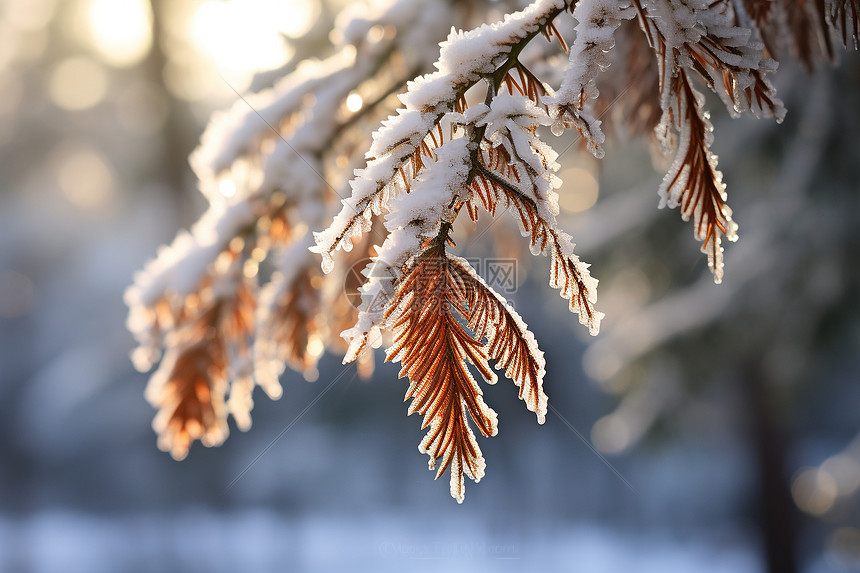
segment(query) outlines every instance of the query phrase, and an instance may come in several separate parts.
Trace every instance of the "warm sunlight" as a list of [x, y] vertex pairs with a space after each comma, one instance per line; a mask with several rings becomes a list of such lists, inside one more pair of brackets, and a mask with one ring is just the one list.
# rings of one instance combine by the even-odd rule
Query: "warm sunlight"
[[148, 53], [151, 43], [151, 15], [148, 3], [143, 0], [90, 0], [88, 8], [88, 22], [92, 33], [91, 40], [93, 47], [101, 59], [107, 63], [119, 67], [130, 67], [140, 62]]
[[0, 572], [75, 573], [338, 571], [469, 573], [555, 570], [594, 573], [860, 573], [860, 161], [860, 0], [0, 0]]
[[307, 33], [319, 17], [320, 5], [319, 0], [245, 0], [240, 4], [247, 9], [252, 10], [267, 16], [277, 31], [291, 38], [297, 38]]
[[293, 51], [283, 36], [297, 36], [306, 32], [314, 21], [318, 8], [317, 2], [310, 0], [285, 1], [269, 0], [217, 1], [210, 0], [200, 5], [191, 20], [191, 33], [195, 46], [207, 57], [212, 60], [217, 70], [230, 81], [245, 82], [254, 72], [277, 67], [284, 64], [291, 55]]

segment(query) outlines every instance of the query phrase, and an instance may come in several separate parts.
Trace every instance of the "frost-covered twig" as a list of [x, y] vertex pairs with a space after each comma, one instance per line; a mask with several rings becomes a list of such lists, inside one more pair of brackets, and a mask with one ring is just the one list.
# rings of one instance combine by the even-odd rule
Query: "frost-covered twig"
[[[462, 364], [468, 359], [489, 383], [494, 381], [485, 359], [496, 356], [519, 387], [527, 404], [543, 421], [547, 403], [541, 387], [544, 360], [531, 334], [498, 294], [489, 292], [467, 263], [445, 253], [450, 231], [463, 206], [474, 219], [479, 205], [493, 216], [501, 200], [514, 210], [534, 253], [551, 256], [550, 285], [558, 289], [593, 335], [597, 333], [602, 314], [594, 309], [597, 283], [573, 252], [572, 238], [557, 227], [557, 154], [537, 135], [537, 128], [552, 123], [541, 101], [547, 90], [516, 58], [530, 40], [549, 27], [566, 6], [560, 2], [537, 2], [525, 11], [510, 16], [499, 24], [448, 37], [435, 73], [411, 84], [402, 109], [375, 134], [367, 169], [358, 173], [352, 184], [353, 194], [328, 230], [316, 235], [316, 252], [323, 253], [323, 271], [330, 268], [333, 252], [362, 230], [362, 220], [372, 214], [388, 213], [385, 218], [387, 237], [369, 269], [356, 326], [342, 333], [351, 342], [344, 361], [355, 360], [367, 347], [381, 344], [383, 330], [394, 329], [394, 341], [387, 358], [402, 361], [411, 385], [406, 397], [414, 399], [410, 410], [424, 413], [424, 426], [431, 428], [420, 448], [431, 456], [431, 469], [441, 459], [437, 477], [450, 466], [452, 496], [462, 502], [464, 474], [479, 481], [486, 467], [465, 414], [466, 410], [483, 435], [495, 435], [495, 414], [482, 402], [480, 389]], [[486, 103], [469, 107], [462, 96], [477, 81], [487, 82]], [[463, 329], [456, 316], [463, 318], [470, 329]], [[496, 305], [490, 313], [488, 300]]]
[[[376, 6], [368, 13], [345, 15], [336, 28], [341, 38], [335, 54], [322, 62], [306, 62], [268, 91], [240, 99], [229, 112], [216, 116], [191, 160], [211, 207], [189, 233], [184, 232], [139, 274], [125, 296], [130, 308], [128, 324], [141, 346], [133, 354], [136, 367], [148, 371], [166, 353], [146, 392], [151, 402], [179, 423], [200, 416], [164, 397], [170, 388], [162, 381], [167, 378], [199, 400], [227, 407], [208, 407], [203, 430], [187, 433], [191, 438], [169, 438], [169, 425], [157, 422], [162, 447], [183, 458], [192, 439], [205, 435], [208, 427], [219, 429], [207, 443], [218, 443], [226, 436], [227, 414], [232, 413], [243, 429], [250, 425], [251, 394], [256, 380], [273, 399], [281, 394], [277, 376], [286, 362], [309, 373], [321, 353], [321, 335], [327, 331], [319, 324], [339, 319], [331, 313], [327, 320], [319, 315], [343, 306], [322, 302], [323, 280], [302, 238], [323, 227], [330, 212], [331, 180], [337, 182], [336, 172], [328, 166], [336, 163], [339, 142], [355, 137], [350, 131], [387, 104], [387, 95], [406, 79], [390, 76], [396, 63], [395, 74], [413, 74], [430, 66], [432, 53], [412, 47], [436, 43], [452, 13], [449, 5], [428, 0], [400, 0]], [[263, 289], [255, 325], [254, 310], [268, 258], [280, 270]], [[240, 336], [230, 325], [227, 309], [239, 305], [246, 320]], [[368, 103], [352, 113], [345, 109], [345, 100], [353, 92], [365, 94]], [[244, 349], [254, 339], [256, 366]], [[196, 380], [209, 380], [204, 391], [197, 385]], [[208, 349], [209, 363], [198, 348]], [[220, 260], [230, 260], [229, 269]]]
[[[735, 228], [712, 146], [712, 127], [700, 90], [703, 85], [717, 93], [731, 112], [782, 118], [784, 111], [767, 76], [776, 70], [772, 33], [779, 14], [810, 16], [793, 1], [687, 0], [538, 0], [498, 21], [464, 32], [468, 3], [433, 0], [378, 0], [362, 12], [353, 6], [337, 19], [335, 53], [322, 61], [305, 62], [267, 91], [245, 97], [228, 112], [214, 118], [191, 162], [211, 205], [201, 221], [160, 252], [128, 290], [129, 326], [141, 346], [133, 355], [138, 368], [149, 369], [165, 354], [146, 394], [159, 411], [156, 422], [161, 447], [182, 458], [195, 438], [214, 445], [226, 438], [228, 413], [243, 430], [250, 426], [253, 388], [259, 384], [273, 399], [280, 395], [279, 375], [286, 365], [312, 376], [324, 348], [342, 351], [368, 372], [373, 348], [391, 338], [387, 358], [400, 362], [409, 381], [410, 412], [421, 412], [428, 432], [421, 446], [439, 475], [450, 468], [452, 496], [463, 501], [465, 475], [478, 481], [486, 468], [470, 423], [485, 437], [496, 433], [496, 420], [467, 364], [471, 364], [489, 384], [496, 380], [487, 363], [492, 359], [519, 388], [519, 395], [542, 423], [546, 409], [543, 355], [522, 319], [465, 261], [453, 255], [451, 233], [463, 211], [472, 219], [509, 210], [534, 253], [550, 257], [550, 281], [592, 334], [597, 334], [603, 314], [596, 309], [597, 281], [574, 252], [573, 239], [558, 225], [558, 155], [543, 138], [575, 127], [595, 157], [604, 156], [601, 116], [614, 103], [642, 105], [627, 123], [654, 132], [672, 162], [660, 189], [661, 205], [678, 206], [684, 219], [691, 219], [717, 283], [723, 274], [721, 238], [735, 239]], [[824, 0], [819, 24], [846, 43], [857, 36], [858, 0]], [[599, 85], [611, 76], [610, 64], [622, 57], [614, 48], [616, 36], [642, 51], [628, 55], [628, 82], [611, 102], [601, 101]], [[341, 290], [345, 269], [370, 256], [359, 309], [352, 309]], [[392, 113], [369, 138], [367, 123], [384, 112]], [[569, 26], [567, 12], [577, 21], [573, 38], [564, 38]], [[483, 104], [474, 100], [475, 86], [487, 89]], [[834, 37], [823, 35], [823, 50], [831, 54]], [[541, 35], [553, 48], [532, 49]], [[338, 214], [331, 204], [334, 195], [344, 195]], [[550, 62], [569, 53], [555, 74]], [[447, 40], [436, 46], [452, 22]], [[341, 331], [348, 345], [331, 334]], [[396, 92], [403, 107], [394, 110]]]

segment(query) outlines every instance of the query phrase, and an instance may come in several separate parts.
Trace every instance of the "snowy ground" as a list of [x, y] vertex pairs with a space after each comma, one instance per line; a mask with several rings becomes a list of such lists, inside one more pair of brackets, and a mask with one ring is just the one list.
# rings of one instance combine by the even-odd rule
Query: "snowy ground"
[[396, 513], [366, 517], [335, 515], [294, 518], [265, 511], [217, 513], [201, 510], [169, 515], [140, 515], [108, 517], [66, 512], [47, 512], [23, 518], [0, 517], [0, 571], [84, 573], [155, 571], [213, 572], [312, 571], [431, 571], [443, 567], [446, 572], [561, 570], [594, 573], [636, 572], [641, 573], [752, 573], [760, 570], [753, 549], [734, 546], [713, 547], [650, 534], [629, 535], [588, 524], [546, 525], [515, 534], [498, 523], [499, 528], [452, 518], [416, 518]]

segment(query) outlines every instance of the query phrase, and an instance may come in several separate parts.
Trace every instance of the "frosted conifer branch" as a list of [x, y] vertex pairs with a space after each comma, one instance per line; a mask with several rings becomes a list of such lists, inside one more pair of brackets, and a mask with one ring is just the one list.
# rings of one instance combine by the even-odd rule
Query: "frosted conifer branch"
[[[542, 386], [544, 371], [543, 354], [520, 318], [507, 304], [505, 300], [486, 285], [464, 259], [446, 255], [447, 229], [443, 232], [419, 255], [399, 286], [386, 315], [394, 331], [394, 342], [387, 352], [386, 360], [402, 363], [401, 376], [408, 376], [411, 381], [405, 398], [412, 399], [408, 412], [424, 415], [422, 428], [430, 428], [418, 449], [430, 456], [429, 467], [436, 470], [437, 479], [450, 467], [450, 494], [461, 504], [464, 498], [464, 475], [477, 482], [483, 477], [486, 465], [468, 420], [472, 420], [485, 437], [497, 434], [497, 414], [484, 403], [481, 390], [465, 364], [472, 364], [487, 383], [493, 383], [497, 380], [487, 361], [492, 357], [520, 389], [520, 396], [542, 424], [545, 418], [547, 401]], [[436, 461], [442, 459], [437, 469]]]
[[322, 291], [314, 286], [322, 280], [317, 261], [307, 250], [312, 241], [309, 231], [277, 257], [276, 264], [278, 269], [268, 284], [263, 288], [259, 298], [257, 335], [254, 346], [254, 363], [256, 380], [273, 399], [280, 397], [281, 389], [278, 380], [286, 365], [299, 372], [308, 373], [314, 369], [322, 351], [321, 328], [319, 321], [322, 310]]
[[[462, 502], [464, 475], [479, 481], [486, 466], [464, 412], [476, 423], [484, 436], [495, 434], [495, 414], [484, 405], [479, 388], [464, 365], [467, 359], [490, 383], [496, 380], [486, 361], [493, 356], [520, 388], [520, 395], [542, 423], [546, 410], [546, 397], [542, 389], [543, 357], [522, 320], [469, 268], [445, 253], [449, 231], [463, 206], [475, 218], [478, 201], [492, 214], [500, 197], [519, 210], [521, 229], [529, 237], [533, 252], [551, 255], [551, 285], [558, 288], [592, 333], [596, 334], [602, 314], [593, 309], [597, 284], [574, 253], [571, 238], [558, 229], [555, 217], [558, 212], [555, 152], [536, 135], [536, 128], [552, 123], [544, 108], [537, 105], [547, 88], [511, 55], [494, 69], [485, 71], [489, 89], [486, 103], [467, 108], [459, 99], [448, 104], [457, 108], [440, 115], [417, 136], [424, 138], [411, 148], [423, 158], [408, 176], [398, 169], [377, 190], [402, 183], [400, 191], [387, 197], [385, 223], [388, 235], [368, 271], [368, 281], [362, 288], [362, 303], [356, 325], [342, 334], [350, 343], [344, 362], [355, 360], [368, 348], [382, 344], [382, 331], [392, 329], [395, 340], [387, 352], [388, 359], [403, 361], [401, 374], [409, 377], [410, 412], [424, 413], [424, 427], [431, 427], [419, 449], [431, 456], [431, 469], [441, 459], [437, 477], [451, 467], [451, 495]], [[324, 251], [325, 234], [317, 234], [317, 251]], [[352, 188], [362, 184], [363, 172], [358, 172]], [[485, 54], [469, 43], [464, 50]], [[465, 320], [468, 330], [456, 319], [455, 315]], [[347, 228], [362, 215], [347, 220]], [[407, 144], [400, 138], [394, 148]], [[337, 229], [338, 219], [326, 233]], [[503, 85], [509, 93], [498, 92]]]
[[721, 174], [717, 167], [717, 157], [710, 150], [713, 129], [707, 113], [703, 109], [704, 97], [690, 85], [685, 71], [671, 79], [674, 97], [667, 112], [678, 119], [674, 126], [680, 133], [674, 160], [660, 187], [660, 207], [680, 207], [682, 217], [685, 221], [693, 219], [695, 238], [703, 242], [702, 251], [708, 258], [708, 263], [716, 283], [722, 282], [724, 262], [721, 240], [724, 236], [730, 241], [737, 241], [737, 225], [732, 219], [732, 211], [726, 203], [727, 196]]
[[152, 376], [146, 390], [146, 398], [158, 411], [152, 426], [159, 435], [159, 448], [170, 453], [176, 460], [186, 457], [192, 441], [199, 439], [207, 446], [220, 445], [228, 435], [225, 400], [231, 375], [241, 379], [246, 377], [237, 365], [248, 362], [249, 340], [254, 327], [253, 317], [255, 302], [252, 291], [237, 275], [235, 255], [225, 254], [218, 263], [225, 268], [222, 272], [222, 281], [238, 281], [240, 286], [231, 288], [229, 295], [219, 292], [215, 285], [207, 285], [198, 296], [191, 297], [180, 312], [159, 318], [176, 326], [168, 334], [166, 342], [168, 350], [158, 369]]
[[[816, 2], [745, 0], [537, 0], [497, 22], [463, 32], [461, 3], [432, 0], [378, 0], [365, 9], [349, 8], [338, 18], [330, 58], [302, 63], [269, 90], [249, 96], [212, 121], [191, 161], [210, 207], [190, 232], [183, 232], [137, 275], [126, 293], [130, 328], [139, 344], [132, 358], [141, 371], [157, 365], [146, 394], [158, 411], [154, 424], [161, 447], [181, 459], [195, 439], [212, 446], [226, 439], [229, 414], [243, 431], [250, 426], [254, 387], [259, 384], [272, 399], [282, 394], [278, 378], [287, 365], [311, 378], [323, 349], [345, 352], [345, 362], [357, 361], [364, 375], [372, 369], [374, 348], [393, 335], [387, 354], [409, 378], [410, 412], [422, 412], [427, 433], [421, 444], [438, 476], [450, 469], [452, 496], [463, 501], [465, 476], [479, 481], [486, 467], [471, 423], [485, 436], [496, 434], [497, 422], [469, 368], [474, 367], [488, 384], [497, 379], [487, 363], [491, 358], [519, 388], [519, 396], [542, 423], [546, 410], [544, 357], [521, 317], [463, 260], [449, 253], [450, 233], [462, 211], [475, 220], [483, 210], [495, 217], [500, 205], [514, 216], [533, 253], [550, 257], [550, 282], [592, 334], [597, 334], [603, 314], [596, 310], [597, 281], [574, 252], [573, 238], [558, 226], [558, 155], [542, 138], [547, 128], [576, 127], [595, 157], [604, 155], [602, 117], [617, 100], [628, 106], [627, 126], [652, 130], [672, 162], [660, 188], [661, 206], [678, 206], [683, 219], [690, 219], [717, 283], [723, 275], [722, 238], [734, 239], [736, 229], [712, 148], [712, 125], [695, 81], [702, 81], [722, 99], [732, 116], [744, 111], [781, 120], [785, 112], [770, 83], [781, 35], [789, 38], [803, 63], [835, 59], [834, 45], [857, 43], [859, 0], [823, 0]], [[371, 256], [357, 310], [343, 292], [345, 268]], [[627, 74], [607, 103], [610, 62], [627, 57]], [[567, 11], [577, 20], [574, 37], [565, 39]], [[488, 92], [480, 104], [467, 91], [482, 84]], [[351, 93], [364, 98], [358, 112], [345, 103]], [[387, 115], [380, 128], [368, 138], [369, 123]], [[376, 248], [366, 231], [385, 239]], [[616, 37], [627, 45], [627, 52], [614, 49]], [[539, 34], [550, 43], [533, 50]], [[447, 41], [437, 44], [453, 22]], [[339, 208], [330, 199], [345, 196]]]
[[[501, 23], [483, 26], [466, 33], [453, 30], [441, 47], [440, 57], [436, 63], [437, 71], [418, 78], [408, 84], [407, 92], [400, 97], [405, 107], [397, 111], [399, 115], [389, 117], [373, 136], [373, 143], [366, 155], [369, 164], [351, 182], [352, 194], [327, 230], [316, 235], [317, 250], [323, 257], [323, 268], [326, 272], [332, 268], [332, 253], [341, 247], [349, 251], [350, 239], [361, 234], [371, 215], [383, 214], [391, 198], [408, 187], [408, 180], [416, 178], [423, 166], [422, 154], [426, 152], [426, 139], [437, 126], [445, 114], [453, 111], [468, 89], [484, 77], [512, 64], [517, 53], [567, 7], [563, 0], [538, 0], [523, 11], [508, 15]], [[402, 176], [402, 185], [394, 176], [399, 172]]]
[[738, 16], [731, 3], [684, 2], [677, 0], [634, 0], [638, 9], [640, 24], [658, 55], [658, 62], [661, 66], [661, 100], [665, 111], [669, 93], [665, 83], [667, 79], [676, 75], [682, 67], [695, 71], [724, 102], [732, 115], [736, 117], [747, 109], [757, 116], [772, 116], [781, 122], [786, 112], [766, 75], [775, 72], [777, 65], [775, 61], [765, 56], [758, 32], [751, 28], [738, 27], [733, 24]]
[[[141, 346], [132, 355], [138, 369], [148, 370], [160, 360], [163, 346], [166, 356], [150, 384], [149, 399], [161, 409], [156, 427], [163, 445], [171, 449], [175, 457], [183, 457], [192, 440], [206, 435], [209, 446], [226, 438], [226, 414], [232, 414], [242, 430], [249, 428], [253, 386], [259, 383], [270, 397], [277, 398], [281, 392], [277, 377], [285, 362], [309, 372], [321, 352], [320, 280], [311, 281], [318, 266], [307, 251], [308, 244], [295, 239], [321, 228], [327, 217], [330, 189], [325, 173], [327, 157], [332, 160], [332, 141], [348, 136], [348, 129], [375, 110], [406, 78], [392, 83], [388, 67], [394, 59], [411, 75], [429, 66], [428, 51], [402, 50], [403, 45], [435, 44], [451, 14], [450, 7], [427, 0], [397, 0], [367, 13], [341, 17], [336, 32], [341, 38], [334, 55], [322, 62], [306, 62], [268, 91], [239, 99], [230, 112], [215, 117], [191, 161], [211, 206], [189, 233], [183, 232], [137, 275], [125, 298], [130, 308], [128, 325]], [[196, 382], [182, 377], [195, 375], [190, 366], [201, 369], [209, 381], [209, 404], [205, 420], [195, 418], [191, 430], [174, 429], [175, 423], [163, 421], [174, 406], [172, 395], [193, 397]], [[259, 279], [258, 267], [270, 255], [281, 272], [263, 290], [257, 330], [253, 318]], [[359, 112], [336, 114], [350, 93], [367, 85], [371, 97]], [[240, 334], [229, 325], [232, 315], [223, 309], [238, 306], [247, 320]], [[252, 361], [246, 346], [255, 338], [256, 359]], [[230, 259], [231, 272], [225, 273], [218, 262]], [[296, 269], [290, 268], [297, 261], [296, 252], [306, 261]], [[206, 329], [198, 326], [205, 316]]]
[[839, 59], [835, 46], [840, 43], [843, 48], [853, 46], [857, 51], [860, 38], [860, 0], [824, 0], [813, 2], [799, 2], [791, 1], [771, 2], [767, 0], [744, 0], [743, 6], [749, 17], [740, 24], [759, 31], [768, 53], [774, 55], [782, 53], [798, 59], [810, 72], [818, 61], [834, 63]]
[[530, 247], [533, 254], [543, 253], [549, 256], [551, 261], [550, 286], [560, 289], [561, 297], [569, 300], [570, 310], [579, 313], [581, 324], [586, 325], [592, 335], [597, 334], [603, 314], [595, 310], [597, 281], [590, 276], [587, 264], [581, 262], [575, 254], [571, 237], [557, 227], [558, 197], [556, 190], [562, 183], [555, 174], [558, 167], [556, 153], [536, 136], [536, 128], [540, 125], [549, 125], [552, 121], [545, 111], [529, 100], [500, 93], [493, 101], [492, 110], [477, 123], [486, 129], [482, 146], [483, 160], [477, 166], [477, 175], [472, 184], [476, 199], [489, 212], [494, 214], [498, 202], [502, 200], [516, 211], [522, 234], [530, 238]]
[[599, 72], [608, 68], [611, 64], [608, 54], [615, 44], [614, 33], [623, 20], [635, 17], [635, 13], [631, 5], [614, 0], [578, 0], [572, 15], [579, 23], [576, 29], [576, 36], [569, 53], [569, 63], [558, 92], [546, 98], [546, 102], [551, 104], [551, 115], [555, 121], [553, 129], [559, 131], [561, 127], [575, 127], [587, 142], [588, 148], [595, 157], [602, 158], [604, 154], [602, 146], [605, 136], [590, 102], [597, 99], [599, 93], [596, 82]]
[[707, 254], [709, 266], [718, 284], [723, 278], [723, 250], [720, 237], [737, 240], [737, 225], [732, 221], [721, 173], [717, 169], [717, 158], [710, 150], [713, 140], [712, 129], [708, 113], [703, 109], [704, 99], [691, 84], [688, 72], [693, 70], [723, 99], [733, 116], [747, 109], [758, 115], [775, 116], [780, 122], [786, 112], [765, 75], [777, 69], [774, 61], [763, 57], [763, 47], [750, 29], [732, 26], [734, 14], [731, 4], [686, 3], [679, 0], [634, 0], [640, 24], [657, 56], [662, 117], [654, 131], [666, 154], [675, 156], [659, 190], [660, 206], [680, 207], [683, 220], [693, 219], [695, 237], [703, 242], [702, 251]]

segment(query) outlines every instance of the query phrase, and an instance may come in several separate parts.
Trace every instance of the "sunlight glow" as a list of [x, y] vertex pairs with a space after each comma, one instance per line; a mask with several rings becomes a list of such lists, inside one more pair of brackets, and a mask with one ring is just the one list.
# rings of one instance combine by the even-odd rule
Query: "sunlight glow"
[[283, 37], [285, 25], [293, 26], [302, 22], [302, 10], [294, 12], [293, 8], [306, 3], [269, 0], [216, 1], [210, 0], [200, 5], [191, 19], [191, 37], [196, 48], [212, 61], [217, 70], [231, 80], [245, 81], [256, 71], [275, 68], [284, 64], [292, 54], [292, 49]]
[[88, 23], [92, 33], [91, 40], [93, 47], [104, 62], [119, 67], [129, 67], [137, 64], [145, 58], [151, 46], [151, 15], [148, 4], [143, 0], [90, 0], [88, 8]]
[[302, 36], [310, 30], [317, 19], [320, 11], [320, 4], [318, 0], [244, 0], [244, 5], [250, 5], [259, 12], [267, 14], [272, 21], [277, 31], [291, 38], [297, 38]]

